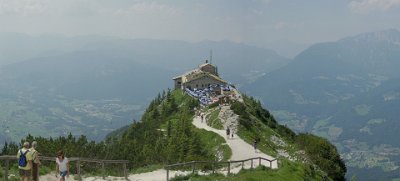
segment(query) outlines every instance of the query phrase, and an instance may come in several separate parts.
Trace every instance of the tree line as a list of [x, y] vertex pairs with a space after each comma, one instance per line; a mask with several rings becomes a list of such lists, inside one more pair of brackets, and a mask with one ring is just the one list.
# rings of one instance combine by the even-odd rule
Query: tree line
[[185, 94], [180, 90], [171, 91], [167, 90], [157, 95], [155, 99], [150, 102], [140, 121], [135, 121], [120, 133], [116, 132], [112, 133], [104, 140], [100, 142], [90, 141], [83, 135], [76, 137], [70, 134], [66, 137], [49, 138], [28, 136], [22, 140], [19, 144], [6, 142], [0, 153], [0, 155], [14, 155], [25, 141], [31, 142], [34, 140], [38, 142], [38, 146], [37, 150], [43, 155], [48, 156], [56, 156], [56, 152], [61, 149], [65, 151], [67, 157], [79, 157], [105, 159], [130, 160], [129, 168], [134, 168], [156, 164], [165, 164], [190, 161], [195, 160], [215, 160], [214, 152], [206, 149], [204, 141], [201, 141], [199, 133], [194, 131], [194, 127], [191, 123], [194, 115], [194, 108], [199, 106], [198, 101]]

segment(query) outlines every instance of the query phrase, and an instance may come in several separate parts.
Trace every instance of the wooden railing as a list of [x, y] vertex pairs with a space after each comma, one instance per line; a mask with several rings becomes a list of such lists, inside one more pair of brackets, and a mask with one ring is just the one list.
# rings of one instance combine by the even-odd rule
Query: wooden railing
[[169, 179], [169, 170], [170, 170], [175, 167], [190, 166], [191, 166], [192, 170], [192, 173], [195, 173], [196, 167], [196, 165], [201, 164], [211, 164], [212, 166], [212, 172], [214, 175], [217, 166], [220, 165], [227, 165], [227, 173], [230, 174], [231, 170], [231, 164], [236, 163], [241, 163], [242, 169], [244, 168], [244, 162], [251, 161], [251, 169], [253, 169], [253, 164], [254, 160], [258, 161], [259, 162], [258, 165], [261, 166], [261, 161], [264, 160], [269, 162], [269, 167], [272, 168], [272, 162], [277, 161], [276, 159], [271, 160], [261, 157], [254, 157], [256, 158], [251, 158], [243, 160], [228, 161], [222, 162], [201, 161], [194, 161], [190, 162], [173, 164], [165, 166], [166, 174], [166, 180], [168, 181]]
[[[194, 161], [190, 162], [173, 164], [165, 166], [166, 174], [166, 180], [169, 181], [169, 171], [175, 167], [186, 166], [190, 165], [192, 169], [192, 173], [195, 173], [196, 165], [203, 164], [212, 164], [212, 173], [215, 173], [216, 169], [221, 165], [227, 165], [227, 173], [230, 174], [231, 172], [231, 165], [235, 163], [241, 163], [242, 169], [244, 168], [244, 163], [250, 161], [251, 163], [251, 169], [253, 169], [254, 161], [258, 161], [258, 165], [261, 165], [262, 160], [269, 162], [269, 167], [272, 168], [272, 162], [278, 161], [275, 159], [271, 160], [261, 157], [254, 157], [256, 158], [251, 158], [243, 160], [228, 161], [222, 162], [200, 161]], [[124, 177], [128, 180], [128, 176], [127, 165], [130, 162], [127, 160], [107, 160], [95, 159], [81, 158], [73, 157], [68, 159], [71, 162], [76, 162], [78, 180], [82, 180], [81, 173], [81, 162], [96, 163], [101, 164], [102, 168], [102, 176], [105, 180], [105, 164], [123, 164]], [[4, 156], [0, 156], [0, 161], [5, 161], [4, 174], [4, 181], [8, 181], [8, 172], [10, 165], [10, 161], [17, 160], [15, 155], [10, 156], [9, 154]], [[43, 156], [39, 158], [43, 161], [55, 161], [55, 157], [43, 157]]]
[[[81, 162], [96, 163], [101, 164], [102, 170], [102, 176], [104, 180], [105, 178], [105, 164], [123, 164], [123, 170], [125, 179], [128, 179], [127, 163], [128, 165], [129, 161], [125, 160], [109, 160], [93, 159], [74, 157], [70, 158], [68, 158], [70, 162], [76, 162], [76, 164], [78, 180], [82, 180], [81, 173]], [[11, 155], [7, 155], [3, 156], [0, 156], [0, 161], [4, 161], [5, 162], [4, 175], [4, 181], [8, 181], [8, 172], [10, 165], [10, 160], [17, 160], [17, 158], [15, 155], [9, 156]], [[54, 157], [46, 157], [42, 156], [40, 157], [41, 161], [54, 161], [55, 163], [56, 158]]]

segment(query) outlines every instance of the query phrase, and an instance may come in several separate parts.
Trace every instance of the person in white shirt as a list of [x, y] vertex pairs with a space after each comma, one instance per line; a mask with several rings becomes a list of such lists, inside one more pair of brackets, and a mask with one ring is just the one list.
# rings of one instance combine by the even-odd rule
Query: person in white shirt
[[61, 149], [59, 152], [58, 150], [56, 161], [56, 178], [58, 175], [57, 173], [61, 174], [60, 175], [60, 181], [65, 181], [65, 177], [69, 177], [69, 163], [68, 158], [64, 156], [64, 153]]

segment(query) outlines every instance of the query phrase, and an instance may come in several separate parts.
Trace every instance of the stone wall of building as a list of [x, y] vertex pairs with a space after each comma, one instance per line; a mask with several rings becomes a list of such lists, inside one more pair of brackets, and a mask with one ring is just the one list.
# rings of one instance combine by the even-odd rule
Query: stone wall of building
[[181, 89], [182, 83], [182, 78], [180, 77], [181, 78], [174, 79], [174, 85], [175, 89]]
[[207, 65], [202, 66], [200, 69], [205, 72], [208, 72], [214, 75], [218, 75], [217, 72], [216, 67], [214, 67], [214, 66], [210, 64], [205, 64]]
[[213, 78], [209, 76], [205, 76], [205, 77], [200, 78], [184, 84], [185, 88], [189, 88], [188, 87], [191, 89], [198, 88], [205, 89], [203, 88], [208, 88], [209, 85], [218, 84], [226, 85], [226, 83], [220, 81]]

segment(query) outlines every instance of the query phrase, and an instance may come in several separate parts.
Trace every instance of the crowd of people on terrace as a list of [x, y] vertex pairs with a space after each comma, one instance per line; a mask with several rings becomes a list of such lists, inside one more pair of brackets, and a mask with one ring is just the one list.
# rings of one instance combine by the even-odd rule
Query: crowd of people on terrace
[[204, 105], [209, 105], [219, 101], [219, 98], [224, 95], [227, 95], [224, 93], [231, 93], [231, 91], [233, 88], [233, 87], [229, 85], [224, 85], [215, 84], [208, 86], [209, 87], [203, 89], [199, 88], [194, 88], [193, 90], [189, 88], [185, 88], [185, 92], [186, 92], [193, 97], [197, 98], [203, 106]]

